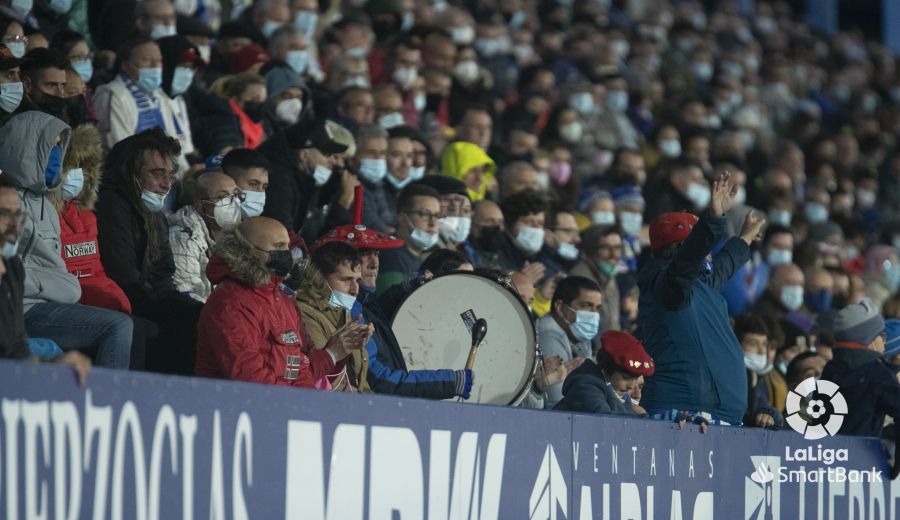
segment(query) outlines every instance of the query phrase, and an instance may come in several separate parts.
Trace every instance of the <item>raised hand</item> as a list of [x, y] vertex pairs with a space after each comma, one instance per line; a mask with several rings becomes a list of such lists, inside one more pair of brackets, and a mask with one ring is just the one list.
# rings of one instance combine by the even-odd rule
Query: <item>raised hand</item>
[[730, 172], [727, 171], [722, 173], [719, 177], [713, 184], [712, 195], [710, 205], [710, 209], [715, 216], [722, 216], [733, 206], [738, 188]]
[[762, 229], [766, 222], [765, 217], [758, 212], [750, 208], [745, 217], [739, 237], [749, 245], [754, 241], [762, 240]]
[[337, 329], [329, 339], [325, 347], [329, 351], [339, 360], [346, 358], [352, 351], [361, 349], [365, 344], [374, 332], [374, 327], [370, 324], [363, 324], [350, 322]]
[[533, 284], [543, 277], [546, 268], [543, 263], [537, 262], [526, 262], [525, 266], [521, 270], [520, 272], [531, 280]]
[[539, 371], [535, 378], [535, 383], [539, 390], [544, 391], [551, 385], [563, 382], [569, 373], [570, 373], [581, 365], [584, 359], [579, 357], [563, 362], [559, 356], [553, 356], [543, 359], [543, 369]]

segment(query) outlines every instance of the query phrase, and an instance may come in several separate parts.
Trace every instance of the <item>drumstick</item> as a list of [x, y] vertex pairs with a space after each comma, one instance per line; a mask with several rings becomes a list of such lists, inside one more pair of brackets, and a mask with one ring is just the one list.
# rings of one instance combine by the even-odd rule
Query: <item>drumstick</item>
[[465, 367], [465, 368], [470, 370], [473, 368], [477, 353], [477, 348], [485, 337], [487, 330], [487, 324], [485, 319], [479, 318], [472, 327], [472, 343]]

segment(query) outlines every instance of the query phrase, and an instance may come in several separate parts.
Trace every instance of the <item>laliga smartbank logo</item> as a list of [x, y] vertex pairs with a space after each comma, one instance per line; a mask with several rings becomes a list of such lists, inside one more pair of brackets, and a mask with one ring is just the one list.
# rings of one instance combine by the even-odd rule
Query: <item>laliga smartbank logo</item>
[[835, 435], [839, 430], [848, 411], [846, 402], [839, 390], [838, 385], [828, 380], [820, 380], [810, 377], [803, 381], [788, 393], [786, 401], [786, 419], [791, 428], [800, 433], [808, 440], [814, 440]]

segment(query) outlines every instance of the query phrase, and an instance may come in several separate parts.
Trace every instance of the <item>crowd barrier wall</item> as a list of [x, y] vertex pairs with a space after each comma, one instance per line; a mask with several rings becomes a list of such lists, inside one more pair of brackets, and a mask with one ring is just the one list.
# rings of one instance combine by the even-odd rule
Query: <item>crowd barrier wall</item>
[[775, 432], [733, 427], [714, 427], [702, 435], [694, 425], [681, 430], [666, 422], [303, 390], [251, 384], [94, 369], [85, 387], [79, 387], [69, 367], [0, 361], [0, 517], [8, 519], [332, 519], [664, 519], [900, 519], [900, 479], [889, 482], [887, 463], [878, 440], [840, 436], [811, 441], [792, 431]]

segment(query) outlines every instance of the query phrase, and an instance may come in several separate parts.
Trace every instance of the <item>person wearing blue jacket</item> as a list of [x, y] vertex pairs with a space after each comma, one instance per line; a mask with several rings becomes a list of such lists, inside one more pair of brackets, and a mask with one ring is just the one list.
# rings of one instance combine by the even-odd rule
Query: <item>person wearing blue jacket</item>
[[750, 243], [756, 239], [766, 220], [752, 209], [746, 214], [740, 236], [729, 239], [713, 257], [708, 256], [726, 228], [725, 214], [734, 203], [737, 185], [726, 171], [714, 184], [710, 205], [700, 218], [685, 212], [668, 213], [658, 216], [650, 225], [650, 246], [652, 257], [639, 272], [640, 301], [638, 321], [644, 345], [656, 364], [655, 374], [646, 380], [641, 403], [652, 418], [668, 420], [689, 418], [696, 422], [739, 425], [747, 406], [747, 383], [742, 349], [730, 326], [726, 302], [720, 291], [727, 281], [750, 257]]

